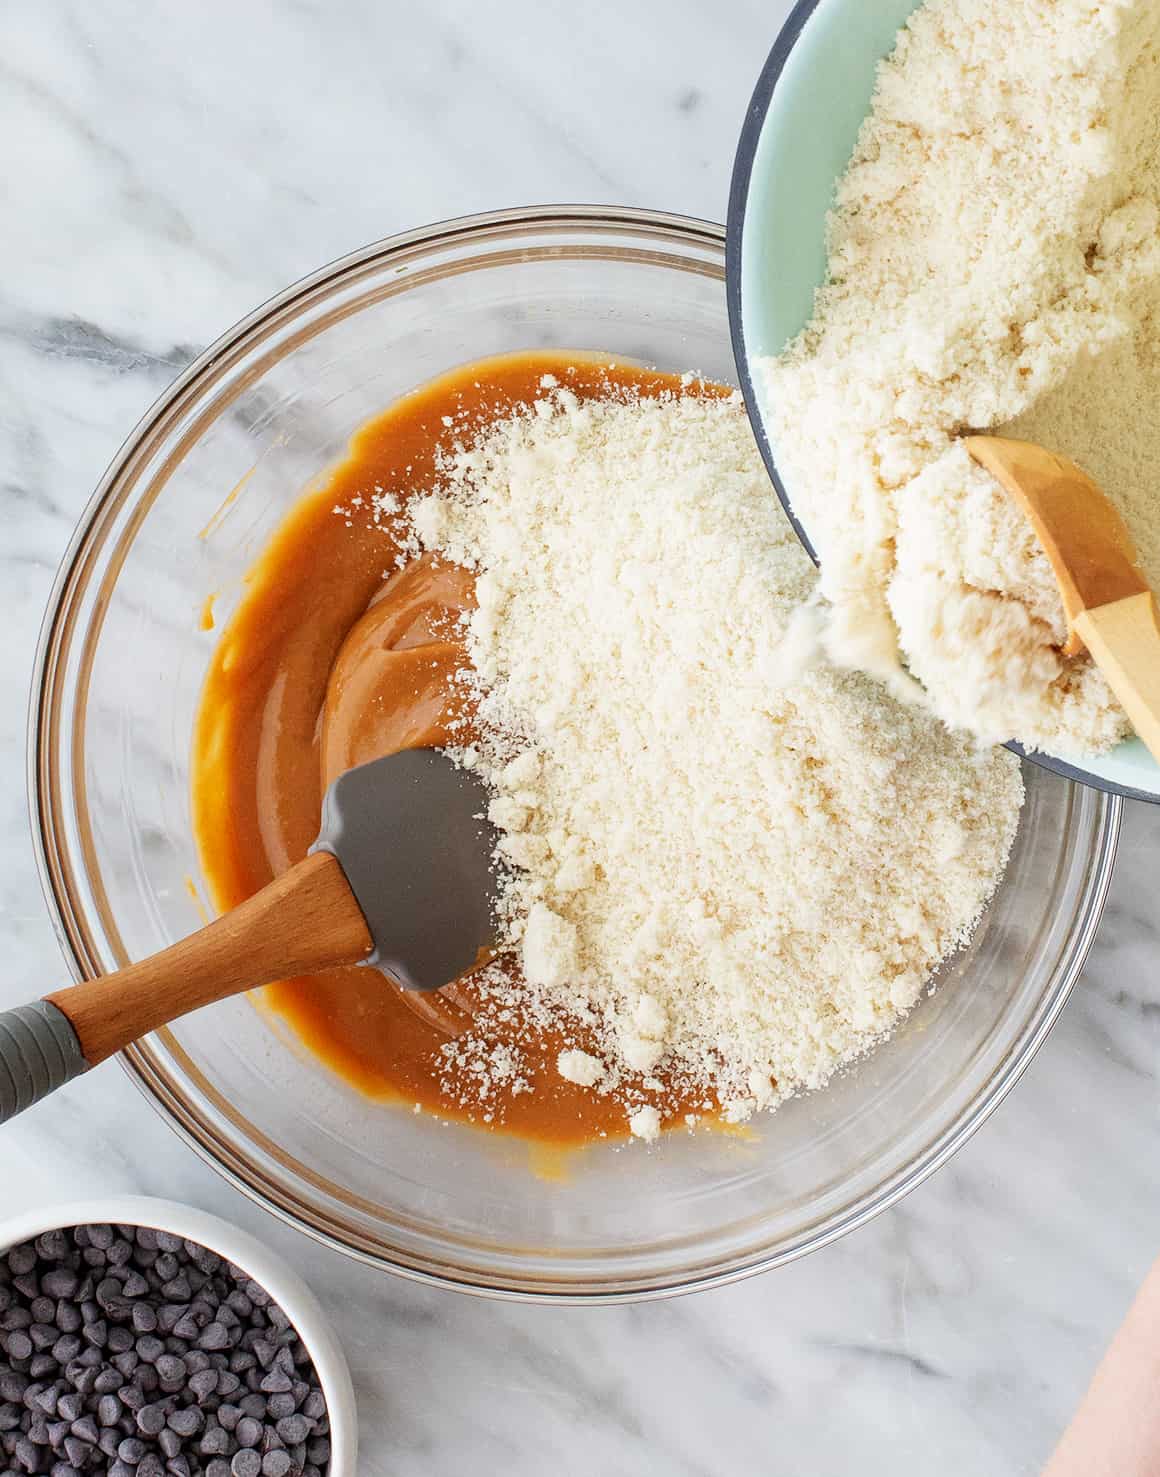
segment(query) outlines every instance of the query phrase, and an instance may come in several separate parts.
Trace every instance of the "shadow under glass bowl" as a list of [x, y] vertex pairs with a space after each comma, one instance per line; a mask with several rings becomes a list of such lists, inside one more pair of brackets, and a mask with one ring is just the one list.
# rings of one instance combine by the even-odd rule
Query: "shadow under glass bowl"
[[[760, 377], [751, 368], [756, 360], [778, 354], [811, 317], [815, 292], [826, 276], [825, 226], [836, 183], [850, 160], [861, 124], [870, 110], [878, 63], [892, 52], [898, 31], [917, 7], [920, 0], [799, 0], [787, 19], [760, 74], [745, 117], [734, 165], [728, 212], [727, 271], [729, 311], [737, 368], [755, 434], [780, 499], [805, 549], [817, 560], [807, 531], [794, 515], [791, 492], [780, 478], [766, 420]], [[1057, 773], [1129, 798], [1160, 803], [1160, 768], [1140, 739], [1132, 737], [1093, 759], [1071, 761], [1009, 743], [1010, 749]]]
[[[194, 894], [204, 892], [190, 821], [190, 739], [202, 680], [218, 633], [200, 630], [199, 609], [212, 591], [220, 618], [229, 618], [246, 570], [305, 485], [342, 454], [352, 430], [403, 392], [457, 364], [501, 351], [550, 346], [596, 350], [731, 381], [721, 227], [652, 213], [575, 207], [534, 209], [457, 220], [380, 243], [330, 266], [267, 304], [208, 350], [149, 412], [114, 462], [85, 513], [61, 569], [43, 630], [30, 723], [30, 784], [42, 879], [73, 974], [92, 977], [159, 949], [203, 923]], [[591, 1301], [657, 1295], [724, 1281], [787, 1261], [848, 1231], [917, 1184], [967, 1138], [1017, 1079], [1067, 999], [1096, 929], [1113, 861], [1119, 804], [1040, 770], [1027, 769], [1028, 800], [1010, 870], [969, 948], [945, 966], [940, 990], [918, 1007], [893, 1040], [822, 1093], [792, 1101], [744, 1137], [674, 1133], [651, 1152], [598, 1145], [571, 1158], [561, 1179], [533, 1174], [526, 1145], [359, 1097], [241, 998], [199, 1012], [131, 1047], [124, 1065], [179, 1134], [238, 1187], [292, 1224], [359, 1259], [420, 1279], [513, 1297]]]

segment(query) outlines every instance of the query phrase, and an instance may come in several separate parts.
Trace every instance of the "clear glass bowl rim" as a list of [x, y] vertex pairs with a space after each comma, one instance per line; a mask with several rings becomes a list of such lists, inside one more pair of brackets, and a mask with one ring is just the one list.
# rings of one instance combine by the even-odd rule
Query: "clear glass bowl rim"
[[[92, 933], [78, 886], [61, 800], [71, 792], [59, 777], [58, 750], [75, 767], [79, 761], [71, 740], [58, 746], [68, 654], [73, 638], [88, 641], [88, 631], [73, 629], [79, 602], [106, 535], [136, 485], [136, 470], [211, 382], [317, 296], [429, 251], [527, 232], [621, 234], [718, 254], [724, 292], [726, 230], [718, 223], [653, 210], [595, 205], [552, 205], [510, 209], [449, 219], [380, 240], [330, 263], [278, 293], [222, 334], [185, 369], [152, 405], [123, 443], [84, 509], [62, 559], [49, 598], [36, 651], [29, 702], [27, 759], [30, 820], [39, 879], [61, 948], [74, 978], [90, 978], [99, 972]], [[1019, 1079], [1052, 1028], [1082, 970], [1101, 917], [1113, 869], [1122, 812], [1120, 797], [1102, 794], [1093, 859], [1076, 918], [1074, 950], [1016, 1047], [959, 1119], [932, 1140], [921, 1155], [873, 1193], [791, 1245], [716, 1271], [703, 1269], [683, 1280], [579, 1292], [492, 1285], [456, 1277], [454, 1267], [435, 1271], [366, 1251], [304, 1218], [287, 1202], [287, 1193], [247, 1175], [226, 1157], [228, 1150], [160, 1080], [140, 1046], [129, 1047], [119, 1060], [132, 1081], [172, 1128], [201, 1158], [255, 1203], [325, 1246], [418, 1282], [507, 1300], [587, 1305], [645, 1300], [731, 1283], [787, 1263], [831, 1243], [895, 1203], [931, 1175], [982, 1125]]]

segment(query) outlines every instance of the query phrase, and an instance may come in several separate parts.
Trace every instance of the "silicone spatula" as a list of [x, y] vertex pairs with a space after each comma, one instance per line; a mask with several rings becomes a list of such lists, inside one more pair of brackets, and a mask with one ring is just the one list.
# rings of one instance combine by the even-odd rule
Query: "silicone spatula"
[[435, 750], [421, 749], [388, 756], [339, 775], [326, 792], [320, 836], [308, 856], [241, 905], [175, 945], [116, 972], [60, 990], [36, 1002], [0, 1014], [0, 1124], [147, 1033], [191, 1011], [273, 981], [353, 963], [376, 967], [406, 989], [437, 990], [475, 966], [493, 940], [495, 831], [486, 818], [488, 796], [481, 781]]

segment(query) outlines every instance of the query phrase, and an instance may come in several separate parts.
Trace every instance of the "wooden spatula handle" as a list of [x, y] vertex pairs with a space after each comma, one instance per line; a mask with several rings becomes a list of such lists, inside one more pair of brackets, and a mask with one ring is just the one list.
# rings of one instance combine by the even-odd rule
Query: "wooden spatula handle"
[[372, 952], [371, 934], [337, 859], [327, 852], [314, 853], [246, 902], [203, 929], [158, 954], [115, 973], [63, 989], [32, 1004], [0, 1013], [0, 1124], [148, 1032], [195, 1009], [271, 981], [357, 961]]
[[1146, 591], [1114, 602], [1081, 611], [1073, 620], [1075, 631], [1082, 639], [1122, 705], [1138, 735], [1160, 763], [1160, 618], [1153, 593]]
[[86, 1061], [92, 1067], [148, 1032], [195, 1009], [272, 981], [358, 960], [373, 948], [368, 928], [335, 857], [316, 852], [247, 901], [203, 929], [158, 954], [106, 976], [46, 996], [74, 1025]]

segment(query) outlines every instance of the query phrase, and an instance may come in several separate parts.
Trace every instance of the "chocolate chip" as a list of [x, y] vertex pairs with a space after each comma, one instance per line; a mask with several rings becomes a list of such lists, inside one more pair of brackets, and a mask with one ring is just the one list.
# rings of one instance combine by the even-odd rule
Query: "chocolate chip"
[[[33, 1244], [35, 1255], [44, 1261], [53, 1262], [62, 1260], [67, 1254], [69, 1237], [64, 1229], [51, 1229], [37, 1236]], [[57, 1294], [67, 1297], [68, 1293]]]
[[35, 1444], [27, 1437], [23, 1437], [15, 1443], [13, 1454], [18, 1464], [27, 1472], [31, 1473], [38, 1470], [40, 1463], [40, 1454]]
[[124, 1412], [122, 1403], [117, 1396], [110, 1393], [101, 1396], [97, 1406], [97, 1420], [102, 1427], [111, 1427], [117, 1424]]
[[61, 1299], [57, 1303], [53, 1320], [62, 1333], [75, 1334], [82, 1328], [82, 1317], [79, 1307], [66, 1299]]
[[177, 1276], [180, 1266], [176, 1256], [171, 1252], [164, 1252], [158, 1256], [153, 1268], [162, 1283], [166, 1282]]
[[63, 1444], [67, 1459], [74, 1467], [83, 1468], [89, 1464], [94, 1449], [92, 1444], [74, 1435], [66, 1437]]
[[260, 1420], [250, 1415], [245, 1415], [238, 1421], [234, 1434], [240, 1446], [245, 1447], [256, 1447], [262, 1439], [262, 1424]]
[[254, 1303], [241, 1288], [235, 1288], [227, 1294], [226, 1303], [231, 1309], [243, 1319], [249, 1319], [253, 1311]]
[[160, 1402], [143, 1405], [136, 1413], [136, 1423], [138, 1428], [143, 1434], [153, 1437], [157, 1436], [167, 1423], [167, 1413], [164, 1406]]
[[66, 1301], [75, 1297], [80, 1280], [76, 1272], [66, 1266], [54, 1266], [45, 1272], [41, 1279], [42, 1292], [47, 1296], [58, 1301]]
[[83, 1345], [81, 1337], [74, 1333], [66, 1333], [59, 1336], [51, 1347], [52, 1356], [61, 1366], [66, 1365], [74, 1359], [81, 1352]]
[[30, 1382], [28, 1378], [21, 1373], [11, 1370], [0, 1370], [0, 1399], [7, 1401], [20, 1401]]
[[276, 1421], [276, 1427], [278, 1434], [287, 1445], [292, 1446], [305, 1442], [311, 1433], [312, 1424], [307, 1418], [300, 1414], [295, 1414]]
[[77, 1392], [86, 1398], [94, 1392], [99, 1372], [98, 1367], [86, 1366], [83, 1360], [76, 1360], [66, 1368], [66, 1375]]
[[13, 1276], [23, 1276], [33, 1271], [37, 1261], [37, 1253], [34, 1246], [29, 1244], [25, 1244], [11, 1248], [7, 1256], [7, 1265]]
[[218, 1425], [208, 1426], [198, 1445], [198, 1449], [201, 1454], [209, 1456], [218, 1456], [223, 1455], [230, 1450], [231, 1436]]
[[196, 1405], [171, 1412], [168, 1417], [168, 1426], [180, 1436], [187, 1439], [199, 1434], [205, 1425], [205, 1418], [201, 1410]]
[[97, 1284], [95, 1292], [95, 1299], [100, 1306], [107, 1309], [110, 1303], [115, 1303], [123, 1296], [120, 1282], [111, 1276], [107, 1276]]
[[87, 1414], [74, 1421], [71, 1429], [74, 1436], [86, 1443], [94, 1445], [100, 1441], [100, 1431], [94, 1418], [91, 1414]]
[[63, 1391], [63, 1385], [58, 1381], [45, 1387], [36, 1398], [36, 1406], [40, 1412], [46, 1416], [56, 1416], [59, 1399]]
[[188, 1372], [185, 1360], [175, 1354], [162, 1352], [155, 1360], [155, 1366], [161, 1379], [167, 1381], [186, 1379]]
[[59, 1397], [57, 1404], [57, 1412], [62, 1419], [71, 1422], [78, 1420], [83, 1414], [84, 1404], [83, 1397], [74, 1391], [66, 1392]]
[[218, 1372], [212, 1368], [207, 1368], [193, 1374], [189, 1379], [189, 1387], [199, 1403], [204, 1403], [217, 1392]]
[[52, 1322], [55, 1312], [55, 1303], [53, 1299], [41, 1295], [32, 1299], [29, 1305], [29, 1310], [35, 1324], [47, 1324]]

